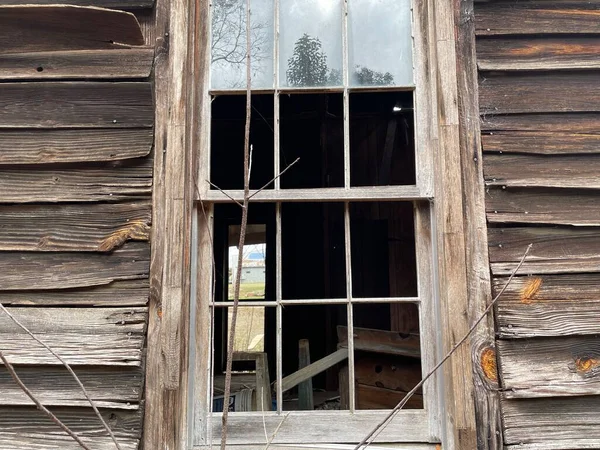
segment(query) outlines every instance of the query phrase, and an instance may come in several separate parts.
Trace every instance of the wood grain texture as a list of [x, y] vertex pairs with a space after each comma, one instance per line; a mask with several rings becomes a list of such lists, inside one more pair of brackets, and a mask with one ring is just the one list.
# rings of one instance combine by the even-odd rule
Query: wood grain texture
[[150, 250], [148, 243], [130, 243], [110, 254], [84, 253], [59, 253], [5, 252], [0, 259], [0, 285], [3, 291], [26, 290], [40, 290], [63, 289], [105, 285], [118, 280], [134, 280], [148, 277]]
[[600, 113], [595, 112], [593, 113], [557, 113], [496, 115], [486, 114], [481, 117], [481, 129], [486, 132], [503, 131], [549, 132], [554, 133], [562, 132], [571, 133], [592, 133], [596, 134], [600, 133]]
[[[75, 371], [98, 408], [132, 409], [138, 409], [142, 391], [143, 375], [141, 368], [121, 368], [81, 367]], [[64, 367], [35, 367], [19, 366], [16, 370], [23, 382], [45, 406], [74, 406], [89, 407], [90, 404], [70, 373]], [[0, 366], [0, 404], [4, 406], [18, 406], [29, 405], [34, 406], [32, 401], [23, 392], [10, 376], [6, 369]]]
[[[102, 8], [116, 9], [135, 10], [145, 8], [152, 8], [154, 4], [154, 0], [68, 0], [69, 5], [83, 6], [104, 7]], [[34, 5], [38, 6], [45, 5], [57, 5], [53, 0], [37, 0], [33, 1], [29, 0], [3, 0], [3, 5]]]
[[493, 38], [480, 38], [477, 42], [477, 65], [481, 71], [560, 70], [595, 69], [600, 68], [600, 62], [598, 56], [600, 52], [600, 37], [574, 36], [564, 36], [560, 38], [549, 36], [540, 37], [524, 36], [523, 37]]
[[591, 449], [600, 448], [600, 402], [598, 396], [565, 398], [504, 400], [502, 404], [506, 444], [515, 444], [508, 449], [545, 449], [550, 450], [557, 449]]
[[102, 201], [115, 202], [123, 200], [129, 200], [150, 195], [152, 184], [152, 160], [147, 158], [112, 162], [104, 164], [90, 164], [86, 166], [70, 167], [63, 165], [34, 166], [35, 168], [28, 166], [20, 166], [16, 168], [0, 169], [0, 203], [75, 202], [87, 202]]
[[595, 71], [582, 72], [518, 73], [497, 75], [487, 74], [480, 77], [479, 86], [479, 92], [480, 110], [482, 114], [531, 113], [580, 112], [595, 112], [600, 110], [600, 71]]
[[150, 232], [151, 210], [151, 201], [140, 201], [134, 203], [98, 204], [31, 205], [0, 206], [0, 250], [7, 251], [112, 251], [130, 240], [148, 241]]
[[500, 155], [487, 155], [484, 159], [484, 173], [486, 185], [491, 186], [522, 187], [538, 187], [596, 189], [600, 189], [600, 155], [527, 155], [504, 154]]
[[578, 337], [543, 338], [514, 340], [502, 340], [498, 341], [499, 357], [499, 365], [504, 391], [505, 398], [523, 398], [592, 395], [600, 395], [600, 337], [596, 336]]
[[0, 303], [6, 306], [10, 305], [19, 306], [107, 306], [111, 307], [128, 306], [143, 306], [148, 303], [149, 285], [147, 278], [133, 280], [117, 281], [108, 284], [94, 287], [50, 290], [34, 290], [0, 291]]
[[570, 2], [569, 6], [558, 0], [548, 1], [538, 0], [523, 2], [515, 0], [507, 2], [489, 2], [479, 4], [475, 18], [476, 34], [482, 35], [559, 34], [600, 34], [600, 11], [596, 2], [582, 0], [578, 2]]
[[134, 15], [127, 12], [95, 8], [54, 4], [49, 6], [22, 6], [18, 5], [0, 6], [0, 29], [4, 30], [0, 38], [0, 54], [68, 50], [85, 50], [118, 48], [124, 45], [129, 46], [144, 45], [144, 40], [138, 23]]
[[490, 188], [486, 195], [486, 204], [487, 218], [490, 223], [528, 223], [600, 226], [600, 210], [597, 206], [599, 197], [597, 193], [592, 191], [563, 189], [508, 189]]
[[[115, 308], [45, 308], [9, 307], [11, 314], [47, 345], [71, 365], [140, 366], [142, 361], [142, 352], [147, 319], [147, 307]], [[59, 361], [43, 347], [29, 336], [5, 314], [0, 316], [0, 344], [7, 359], [15, 365], [62, 365]]]
[[534, 244], [527, 258], [520, 270], [520, 274], [548, 274], [582, 272], [600, 272], [600, 228], [590, 227], [561, 228], [539, 227], [520, 227], [518, 228], [492, 228], [488, 229], [490, 262], [493, 275], [509, 275], [516, 266], [528, 245]]
[[101, 50], [82, 50], [54, 51], [4, 54], [0, 54], [0, 80], [41, 80], [68, 79], [72, 80], [81, 79], [124, 79], [149, 78], [152, 69], [154, 53], [153, 48], [147, 47]]
[[[13, 406], [9, 407], [0, 407], [0, 447], [9, 450], [23, 450], [28, 449], [37, 450], [58, 449], [79, 450], [80, 448], [71, 438], [64, 433], [43, 413], [30, 406]], [[79, 435], [95, 450], [114, 450], [115, 446], [91, 408], [79, 408], [53, 407], [52, 410], [57, 416], [62, 421]], [[142, 413], [138, 410], [101, 409], [101, 413], [117, 437], [124, 449], [135, 450], [139, 442]]]
[[[564, 275], [546, 275], [514, 278], [497, 304], [496, 316], [499, 336], [505, 338], [582, 335], [600, 334], [600, 321], [595, 319], [600, 316], [600, 274], [568, 274]], [[494, 278], [494, 293], [498, 293], [506, 283], [506, 277]]]
[[515, 153], [546, 155], [555, 155], [600, 154], [600, 133], [549, 132], [545, 131], [498, 131], [487, 134], [483, 134], [481, 138], [484, 152], [506, 153], [510, 154]]
[[0, 128], [91, 128], [98, 127], [103, 128], [152, 127], [154, 115], [151, 84], [146, 82], [117, 82], [113, 83], [91, 82], [30, 82], [26, 83], [0, 83]]
[[128, 128], [124, 129], [114, 128], [98, 128], [96, 129], [25, 129], [0, 130], [0, 165], [16, 165], [85, 162], [112, 161], [149, 156], [152, 147], [153, 133], [152, 128]]

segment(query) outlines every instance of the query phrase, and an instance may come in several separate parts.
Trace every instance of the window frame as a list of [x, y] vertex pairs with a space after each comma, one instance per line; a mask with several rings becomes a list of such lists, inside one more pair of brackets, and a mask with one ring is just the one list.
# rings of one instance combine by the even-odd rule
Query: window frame
[[[436, 52], [429, 42], [436, 35], [432, 22], [432, 2], [428, 0], [413, 0], [413, 55], [414, 73], [415, 143], [416, 184], [408, 186], [350, 187], [349, 142], [344, 139], [345, 187], [313, 189], [280, 189], [279, 180], [275, 181], [275, 189], [261, 191], [253, 200], [274, 202], [278, 205], [287, 201], [341, 201], [345, 203], [346, 241], [350, 240], [348, 212], [348, 201], [403, 201], [418, 202], [421, 206], [415, 209], [415, 238], [417, 250], [419, 304], [422, 348], [431, 350], [423, 353], [422, 373], [426, 374], [440, 358], [441, 346], [439, 332], [441, 321], [437, 290], [436, 212], [434, 208], [434, 151], [437, 139], [436, 101], [431, 84], [434, 79]], [[190, 412], [189, 433], [190, 447], [199, 448], [209, 444], [210, 430], [220, 424], [220, 415], [209, 413], [211, 402], [209, 385], [211, 376], [209, 343], [211, 343], [209, 303], [195, 298], [212, 298], [212, 239], [212, 225], [211, 218], [214, 203], [231, 202], [222, 192], [208, 189], [204, 184], [199, 184], [196, 197], [196, 213], [193, 217], [193, 245], [199, 249], [192, 262], [196, 269], [192, 278], [189, 403]], [[371, 411], [290, 412], [279, 432], [277, 442], [300, 443], [293, 433], [287, 435], [285, 429], [305, 430], [310, 422], [324, 425], [316, 442], [343, 442], [330, 437], [337, 434], [347, 441], [357, 441], [382, 418], [387, 414], [385, 410]], [[444, 423], [440, 392], [441, 376], [435, 375], [424, 386], [426, 393], [425, 409], [401, 411], [377, 442], [440, 442]], [[198, 180], [207, 180], [210, 163], [210, 119], [210, 95], [232, 93], [232, 91], [210, 90], [210, 76], [204, 76], [200, 94], [202, 101], [200, 136], [196, 150], [198, 158]], [[350, 93], [387, 90], [398, 91], [398, 87], [346, 88], [316, 88], [280, 89], [275, 92], [275, 109], [279, 106], [278, 93], [295, 92], [343, 92], [346, 112]], [[258, 439], [253, 444], [264, 444], [263, 414], [253, 412], [230, 415], [229, 422], [232, 429], [252, 423], [255, 428], [259, 425]], [[275, 430], [283, 416], [270, 414], [265, 414], [268, 430]], [[280, 172], [277, 130], [275, 154], [275, 174]], [[227, 194], [237, 200], [243, 200], [243, 191], [228, 190]], [[349, 136], [349, 117], [344, 115], [344, 136]], [[241, 444], [231, 432], [229, 441], [232, 445]], [[281, 281], [278, 276], [278, 299], [281, 303]], [[272, 92], [276, 90], [260, 90], [252, 93]], [[206, 63], [204, 73], [210, 72], [210, 66]], [[414, 298], [399, 300], [415, 302]], [[433, 318], [423, 322], [423, 317]], [[219, 436], [217, 429], [212, 436]], [[388, 303], [390, 299], [378, 299]], [[280, 241], [280, 222], [278, 232]]]

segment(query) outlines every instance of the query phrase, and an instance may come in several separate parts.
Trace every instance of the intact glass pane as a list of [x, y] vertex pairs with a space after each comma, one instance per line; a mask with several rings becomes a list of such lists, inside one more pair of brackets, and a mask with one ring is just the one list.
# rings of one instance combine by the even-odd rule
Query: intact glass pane
[[411, 0], [349, 0], [349, 73], [351, 86], [409, 86], [413, 84], [412, 44], [411, 19]]
[[[246, 85], [246, 0], [213, 0], [212, 7], [211, 54], [211, 89], [244, 89]], [[273, 23], [274, 11], [273, 0], [251, 0], [251, 85], [253, 89], [266, 88], [273, 88]]]
[[342, 82], [342, 31], [341, 4], [340, 0], [281, 0], [280, 7], [280, 70], [279, 81], [281, 87], [301, 87], [340, 86]]

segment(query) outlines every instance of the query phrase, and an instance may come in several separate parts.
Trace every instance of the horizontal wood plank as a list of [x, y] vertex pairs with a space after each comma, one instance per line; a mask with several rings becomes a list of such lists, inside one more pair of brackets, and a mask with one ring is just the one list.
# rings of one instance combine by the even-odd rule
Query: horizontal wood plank
[[600, 37], [564, 36], [560, 38], [546, 36], [542, 37], [523, 36], [525, 37], [497, 38], [481, 38], [477, 40], [477, 63], [479, 70], [488, 71], [550, 70], [557, 70], [596, 69], [600, 68]]
[[522, 187], [542, 187], [563, 188], [600, 189], [600, 155], [533, 155], [499, 154], [497, 155], [485, 155], [484, 160], [484, 177], [486, 185], [491, 186]]
[[542, 114], [514, 114], [506, 115], [484, 114], [481, 121], [481, 130], [484, 132], [507, 131], [544, 132], [559, 133], [557, 132], [576, 133], [592, 133], [596, 134], [600, 133], [600, 113], [546, 113]]
[[[33, 407], [0, 407], [0, 448], [13, 450], [20, 449], [45, 450], [50, 448], [54, 449], [81, 450], [78, 444], [61, 430], [42, 412]], [[93, 450], [115, 450], [115, 444], [107, 435], [102, 424], [91, 408], [77, 408], [55, 407], [51, 409], [56, 416], [80, 436]], [[115, 434], [123, 448], [129, 450], [136, 450], [140, 435], [142, 419], [142, 413], [138, 410], [101, 409], [100, 412]]]
[[[600, 334], [600, 321], [596, 319], [600, 316], [600, 274], [568, 274], [564, 275], [545, 275], [526, 277], [514, 277], [497, 303], [496, 318], [499, 336], [503, 338], [539, 337]], [[506, 276], [493, 279], [493, 291], [496, 296], [507, 282]]]
[[526, 260], [520, 270], [520, 274], [547, 274], [581, 272], [600, 272], [600, 228], [588, 227], [566, 228], [538, 227], [520, 227], [518, 228], [492, 228], [488, 229], [489, 254], [492, 272], [496, 275], [509, 275], [519, 262], [529, 244], [534, 244]]
[[[82, 367], [77, 369], [76, 373], [97, 407], [102, 408], [129, 409], [135, 409], [139, 408], [143, 383], [143, 374], [140, 368], [122, 368]], [[38, 367], [18, 366], [16, 370], [23, 383], [30, 389], [40, 402], [46, 406], [73, 406], [90, 407], [89, 402], [72, 376], [64, 367]], [[34, 405], [12, 378], [4, 367], [0, 366], [0, 405], [7, 406], [13, 406]]]
[[577, 337], [543, 338], [518, 340], [501, 340], [497, 342], [499, 367], [506, 398], [526, 398], [585, 395], [600, 395], [600, 336], [595, 336]]
[[560, 189], [511, 189], [489, 188], [486, 194], [486, 204], [487, 218], [490, 223], [526, 223], [600, 226], [600, 208], [597, 207], [600, 196], [597, 192], [582, 190]]
[[519, 73], [498, 75], [487, 74], [481, 77], [479, 83], [479, 95], [480, 109], [483, 114], [526, 113], [583, 112], [595, 112], [600, 111], [600, 71], [590, 71], [588, 72]]
[[152, 179], [152, 158], [142, 158], [133, 160], [117, 161], [104, 164], [91, 164], [82, 168], [74, 168], [66, 166], [19, 166], [19, 168], [0, 168], [0, 203], [77, 202], [86, 202], [105, 201], [114, 202], [124, 200], [128, 200], [151, 195]]
[[7, 251], [112, 251], [131, 239], [145, 241], [149, 239], [151, 217], [151, 201], [145, 200], [133, 203], [97, 204], [29, 205], [7, 206], [0, 205], [0, 250]]
[[562, 34], [600, 34], [600, 10], [595, 2], [583, 0], [576, 2], [571, 2], [567, 5], [560, 1], [529, 1], [525, 2], [515, 0], [507, 2], [489, 2], [478, 5], [475, 16], [475, 31], [477, 35], [497, 35]]
[[153, 128], [127, 128], [123, 129], [115, 128], [95, 129], [23, 129], [0, 130], [0, 165], [16, 165], [85, 162], [111, 161], [142, 157], [150, 154], [153, 141]]
[[116, 281], [106, 285], [78, 289], [38, 290], [0, 291], [0, 301], [3, 305], [26, 306], [107, 306], [113, 307], [124, 306], [142, 306], [148, 304], [149, 288], [149, 280], [143, 278], [134, 280]]
[[149, 273], [150, 247], [148, 243], [141, 243], [133, 242], [125, 245], [121, 248], [109, 254], [89, 253], [69, 253], [5, 252], [0, 255], [0, 286], [2, 291], [27, 290], [50, 290], [89, 287], [109, 284], [118, 280], [131, 280], [147, 278]]
[[[154, 0], [70, 0], [64, 4], [80, 6], [89, 6], [113, 9], [121, 9], [130, 10], [152, 8], [154, 4]], [[3, 0], [3, 5], [56, 5], [56, 0]]]
[[17, 53], [0, 55], [0, 80], [10, 80], [27, 79], [31, 80], [84, 79], [126, 79], [145, 78], [149, 77], [152, 69], [154, 54], [154, 49], [150, 47], [131, 48], [104, 50], [82, 50]]
[[144, 45], [144, 39], [138, 22], [134, 15], [129, 12], [86, 7], [63, 5], [26, 5], [0, 5], [0, 28], [3, 32], [0, 36], [0, 54], [66, 50], [81, 50], [118, 48], [123, 45], [132, 46]]
[[12, 83], [0, 83], [0, 128], [91, 128], [98, 127], [103, 128], [152, 127], [154, 114], [151, 84], [147, 82], [31, 82]]
[[540, 450], [567, 449], [595, 449], [600, 448], [600, 396], [585, 396], [584, 397], [535, 399], [504, 400], [502, 404], [505, 444], [509, 445], [513, 444], [515, 449], [536, 449]]
[[[147, 307], [115, 308], [43, 308], [9, 307], [10, 313], [35, 335], [71, 365], [141, 366], [145, 330], [147, 321]], [[30, 337], [5, 314], [0, 314], [0, 347], [6, 357], [11, 363], [19, 365], [62, 365], [59, 361], [46, 349]]]
[[515, 153], [549, 155], [557, 155], [566, 154], [570, 155], [583, 154], [600, 154], [600, 132], [596, 133], [586, 133], [519, 131], [500, 131], [496, 132], [492, 132], [482, 135], [482, 146], [485, 153], [495, 152], [498, 153]]

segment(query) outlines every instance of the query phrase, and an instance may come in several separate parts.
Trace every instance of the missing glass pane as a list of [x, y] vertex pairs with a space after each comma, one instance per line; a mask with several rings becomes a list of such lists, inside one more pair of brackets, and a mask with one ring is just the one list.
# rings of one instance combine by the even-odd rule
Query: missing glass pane
[[413, 96], [411, 92], [381, 92], [377, 93], [355, 93], [350, 96], [350, 132], [351, 186], [411, 185], [415, 184], [415, 152], [414, 129]]
[[341, 94], [295, 94], [295, 95], [280, 95], [280, 114], [281, 146], [280, 153], [281, 167], [285, 168], [295, 160], [301, 158], [281, 179], [281, 188], [303, 188], [342, 187], [344, 183], [343, 169], [344, 165], [343, 122], [343, 100]]

